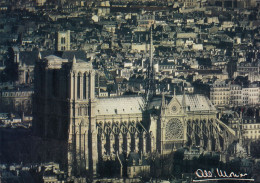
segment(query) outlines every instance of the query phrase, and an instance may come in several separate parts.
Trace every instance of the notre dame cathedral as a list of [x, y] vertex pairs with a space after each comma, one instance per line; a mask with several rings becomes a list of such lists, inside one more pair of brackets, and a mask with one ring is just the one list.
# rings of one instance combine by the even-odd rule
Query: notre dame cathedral
[[106, 98], [97, 98], [95, 94], [95, 71], [90, 62], [83, 61], [75, 58], [71, 61], [51, 55], [37, 61], [35, 68], [34, 122], [33, 127], [35, 133], [43, 138], [60, 139], [66, 141], [67, 167], [69, 173], [73, 172], [74, 167], [79, 164], [86, 170], [95, 173], [98, 161], [102, 161], [104, 157], [133, 152], [148, 154], [152, 152], [157, 152], [160, 154], [168, 154], [181, 147], [190, 146], [198, 146], [206, 151], [225, 151], [230, 143], [234, 140], [236, 133], [216, 118], [217, 111], [208, 98], [202, 95], [185, 95], [187, 94], [167, 96], [163, 94], [159, 96], [154, 96], [148, 100], [140, 96], [125, 96]]

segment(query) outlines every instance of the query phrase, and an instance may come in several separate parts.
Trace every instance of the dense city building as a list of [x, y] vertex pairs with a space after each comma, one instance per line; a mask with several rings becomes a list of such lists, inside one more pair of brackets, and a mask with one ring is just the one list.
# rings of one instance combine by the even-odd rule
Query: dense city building
[[260, 124], [258, 121], [258, 119], [250, 117], [236, 117], [230, 120], [230, 127], [235, 130], [238, 132], [236, 133], [241, 133], [242, 138], [246, 139], [246, 140], [250, 139], [255, 141], [260, 138]]
[[22, 113], [31, 114], [32, 114], [32, 101], [33, 89], [31, 88], [17, 88], [19, 89], [2, 90], [1, 93], [1, 111], [4, 112], [10, 112], [22, 114]]
[[[194, 174], [194, 170], [203, 168], [229, 168], [230, 172], [241, 172], [249, 174], [246, 178], [258, 181], [259, 152], [260, 86], [259, 73], [260, 49], [260, 0], [165, 0], [161, 1], [149, 0], [100, 0], [96, 1], [88, 0], [1, 0], [0, 6], [0, 163], [1, 181], [28, 178], [29, 182], [144, 182], [154, 179], [189, 182], [200, 179]], [[17, 167], [10, 164], [17, 163]]]
[[216, 81], [211, 87], [210, 94], [210, 98], [214, 105], [219, 106], [223, 106], [223, 107], [231, 105], [232, 106], [249, 106], [247, 105], [255, 106], [259, 104], [259, 88], [256, 84], [252, 84], [248, 86], [243, 86], [236, 84], [231, 84], [231, 82], [225, 81]]

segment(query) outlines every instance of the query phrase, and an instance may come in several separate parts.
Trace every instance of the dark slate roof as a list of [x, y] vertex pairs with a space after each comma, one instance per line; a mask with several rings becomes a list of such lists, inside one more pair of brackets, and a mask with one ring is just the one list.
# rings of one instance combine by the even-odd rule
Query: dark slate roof
[[[25, 63], [27, 65], [34, 65], [38, 58], [39, 51], [38, 53], [38, 51], [21, 51], [19, 54], [20, 61], [23, 63], [21, 64]], [[40, 52], [41, 53], [41, 57], [43, 58], [47, 56], [52, 55], [61, 56], [61, 53], [57, 52], [55, 54], [55, 51], [44, 51]]]
[[24, 62], [26, 65], [34, 65], [34, 64], [36, 61], [38, 57], [38, 53], [34, 51], [31, 52], [27, 51], [22, 51], [24, 52], [20, 52], [19, 56], [20, 60], [21, 61], [23, 65]]
[[78, 59], [82, 60], [86, 60], [86, 55], [85, 51], [64, 51], [62, 55], [63, 60], [64, 59], [69, 59], [67, 60], [72, 61], [75, 54], [76, 59], [78, 60]]
[[196, 71], [200, 74], [222, 74], [222, 70], [198, 70]]
[[[78, 59], [82, 60], [86, 60], [86, 55], [85, 51], [41, 51], [41, 56], [42, 58], [46, 57], [50, 55], [54, 55], [60, 57], [64, 59], [69, 59], [67, 60], [72, 61], [75, 54], [76, 59], [78, 60]], [[38, 58], [39, 51], [21, 51], [19, 57], [20, 55], [20, 59], [23, 65], [24, 62], [27, 65], [34, 65]]]

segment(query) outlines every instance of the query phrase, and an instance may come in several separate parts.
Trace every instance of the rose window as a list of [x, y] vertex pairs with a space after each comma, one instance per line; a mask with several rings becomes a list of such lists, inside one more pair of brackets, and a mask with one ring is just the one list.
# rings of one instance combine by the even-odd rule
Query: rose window
[[166, 129], [165, 138], [166, 140], [170, 140], [183, 139], [183, 127], [182, 123], [179, 119], [175, 118], [171, 119], [166, 125]]
[[170, 109], [170, 113], [175, 113], [173, 114], [178, 113], [179, 109], [180, 110], [179, 106], [175, 105], [173, 105]]

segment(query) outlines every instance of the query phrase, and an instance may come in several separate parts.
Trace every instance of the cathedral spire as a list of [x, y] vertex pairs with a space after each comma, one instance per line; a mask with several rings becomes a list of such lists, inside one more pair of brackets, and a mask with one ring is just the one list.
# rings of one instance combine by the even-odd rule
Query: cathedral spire
[[39, 51], [38, 55], [38, 59], [41, 60], [42, 58], [40, 51]]
[[186, 110], [186, 100], [185, 89], [182, 90], [184, 90], [183, 93], [182, 103], [183, 111], [184, 113]]
[[177, 151], [177, 149], [175, 144], [174, 142], [173, 151]]
[[150, 40], [150, 46], [149, 50], [150, 52], [149, 61], [147, 65], [148, 65], [147, 69], [146, 84], [145, 88], [146, 98], [147, 102], [150, 98], [151, 100], [151, 97], [155, 95], [156, 91], [154, 79], [154, 72], [153, 68], [154, 70], [153, 57], [153, 40], [152, 31], [152, 27], [151, 25]]
[[162, 113], [164, 113], [166, 106], [165, 95], [163, 91], [162, 95], [162, 99], [161, 108]]
[[152, 70], [153, 68], [153, 38], [152, 31], [152, 27], [151, 25], [150, 36], [150, 66]]
[[165, 107], [166, 106], [165, 99], [165, 95], [166, 94], [162, 93], [162, 107]]
[[73, 64], [77, 63], [76, 62], [76, 58], [74, 54], [73, 60]]

